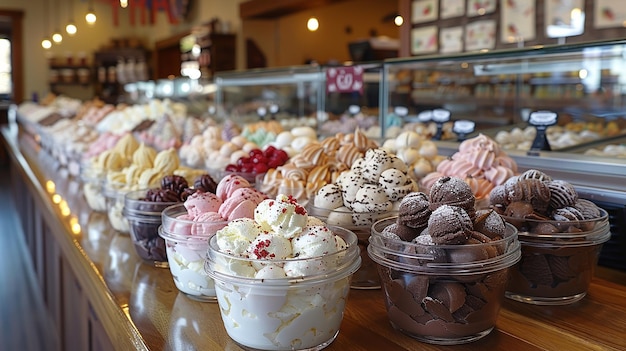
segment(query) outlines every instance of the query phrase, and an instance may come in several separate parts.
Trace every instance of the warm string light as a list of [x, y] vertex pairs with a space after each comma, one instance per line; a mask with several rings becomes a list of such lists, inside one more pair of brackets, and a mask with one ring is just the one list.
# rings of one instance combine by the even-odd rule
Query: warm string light
[[312, 17], [308, 19], [307, 24], [307, 29], [312, 32], [317, 30], [319, 27], [319, 22], [316, 17]]
[[123, 8], [127, 8], [128, 6], [128, 0], [120, 0], [120, 7]]
[[[63, 38], [63, 37], [60, 31], [57, 26], [54, 32], [53, 31], [52, 38], [53, 42], [59, 44], [62, 42]], [[55, 7], [58, 13], [59, 7], [59, 6], [58, 2], [55, 2], [53, 5], [54, 9]], [[54, 13], [50, 12], [53, 17], [54, 20], [56, 18], [59, 22], [60, 20], [59, 18], [54, 16]]]
[[[48, 22], [48, 18], [47, 1], [49, 0], [43, 0], [43, 6], [44, 12], [43, 10], [44, 16], [44, 31], [47, 31], [49, 26]], [[41, 44], [42, 48], [47, 50], [51, 48], [52, 47], [52, 43], [48, 37], [44, 35], [44, 37], [41, 42]]]
[[74, 36], [77, 32], [77, 28], [75, 24], [73, 19], [74, 15], [73, 6], [73, 0], [70, 0], [68, 8], [69, 8], [69, 14], [70, 14], [69, 18], [70, 18], [68, 23], [65, 28], [66, 31], [69, 36]]
[[93, 2], [94, 1], [90, 0], [89, 5], [88, 11], [86, 15], [85, 14], [85, 19], [87, 23], [87, 24], [92, 25], [96, 23], [97, 19], [93, 6]]

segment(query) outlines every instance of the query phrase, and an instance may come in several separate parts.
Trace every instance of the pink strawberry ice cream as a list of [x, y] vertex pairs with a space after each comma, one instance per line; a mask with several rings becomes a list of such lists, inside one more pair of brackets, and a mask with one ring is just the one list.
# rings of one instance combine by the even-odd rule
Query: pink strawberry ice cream
[[215, 293], [213, 280], [204, 271], [204, 258], [207, 248], [209, 238], [232, 221], [238, 219], [253, 218], [255, 209], [259, 203], [266, 199], [265, 195], [252, 187], [243, 177], [236, 175], [229, 175], [217, 184], [216, 194], [208, 192], [198, 191], [189, 196], [183, 204], [170, 207], [163, 212], [163, 224], [159, 234], [166, 239], [166, 246], [169, 265], [177, 288], [188, 296], [198, 300], [215, 300]]
[[437, 167], [435, 172], [429, 174], [422, 179], [420, 184], [423, 191], [428, 191], [433, 183], [442, 176], [456, 177], [464, 180], [471, 188], [477, 200], [480, 200], [488, 197], [491, 190], [495, 187], [502, 184], [508, 179], [517, 173], [517, 164], [506, 152], [502, 150], [499, 144], [487, 136], [480, 133], [478, 136], [464, 141], [459, 145], [459, 150], [447, 159], [440, 162]]
[[184, 205], [188, 212], [188, 214], [194, 217], [197, 217], [204, 213], [209, 212], [218, 212], [222, 204], [222, 200], [212, 193], [208, 192], [196, 192], [188, 197], [184, 204]]

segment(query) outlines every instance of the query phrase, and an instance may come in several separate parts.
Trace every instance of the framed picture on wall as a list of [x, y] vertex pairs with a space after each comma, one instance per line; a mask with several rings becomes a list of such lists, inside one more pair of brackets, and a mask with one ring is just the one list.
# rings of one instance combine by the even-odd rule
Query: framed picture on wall
[[480, 20], [467, 24], [465, 30], [465, 51], [476, 51], [484, 49], [492, 49], [495, 47], [496, 31], [496, 20]]
[[584, 8], [584, 0], [553, 0], [545, 3], [545, 17], [546, 35], [551, 38], [558, 38], [579, 35], [583, 34], [584, 30], [585, 17]]
[[599, 28], [622, 27], [625, 22], [626, 24], [626, 9], [623, 0], [595, 0], [594, 7], [594, 27]]
[[508, 0], [501, 3], [501, 21], [500, 25], [501, 41], [511, 43], [528, 41], [536, 38], [536, 20], [535, 16], [536, 10], [536, 0]]
[[463, 26], [458, 26], [454, 27], [444, 28], [440, 29], [439, 39], [440, 45], [440, 53], [454, 53], [463, 51]]
[[464, 15], [465, 11], [465, 0], [441, 0], [441, 6], [440, 15], [441, 19], [445, 19], [449, 18], [458, 17]]
[[420, 23], [429, 22], [438, 19], [438, 0], [413, 0], [412, 5], [411, 23], [415, 24]]
[[[493, 13], [495, 13], [497, 0], [468, 0], [467, 11], [467, 16], [470, 17], [480, 16]], [[516, 1], [514, 0], [506, 0], [509, 1]]]
[[413, 28], [411, 31], [411, 53], [414, 55], [437, 52], [438, 50], [438, 27], [434, 25], [425, 27]]

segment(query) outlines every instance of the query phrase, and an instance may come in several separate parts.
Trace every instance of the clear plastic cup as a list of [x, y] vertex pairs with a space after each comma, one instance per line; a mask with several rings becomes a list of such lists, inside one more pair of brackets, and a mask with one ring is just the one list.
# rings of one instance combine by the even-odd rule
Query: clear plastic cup
[[603, 243], [610, 239], [611, 234], [608, 213], [601, 208], [601, 216], [595, 219], [580, 221], [564, 221], [525, 219], [518, 219], [505, 216], [501, 217], [518, 228], [522, 254], [520, 262], [512, 268], [510, 281], [507, 288], [506, 295], [510, 299], [531, 304], [542, 305], [564, 305], [573, 303], [582, 299], [586, 294], [594, 273]]
[[204, 269], [205, 259], [209, 244], [209, 239], [220, 229], [226, 226], [229, 221], [202, 222], [194, 221], [186, 217], [187, 211], [183, 204], [177, 204], [165, 209], [162, 214], [162, 225], [159, 229], [159, 234], [165, 241], [170, 270], [177, 288], [188, 297], [200, 301], [216, 301], [215, 285]]
[[355, 289], [368, 290], [381, 289], [381, 283], [376, 266], [367, 253], [367, 248], [372, 224], [378, 220], [392, 216], [398, 216], [398, 211], [373, 212], [365, 213], [358, 213], [338, 209], [332, 210], [314, 206], [314, 195], [306, 207], [309, 215], [316, 217], [320, 219], [329, 225], [341, 226], [354, 232], [358, 238], [358, 244], [361, 251], [362, 265], [354, 275], [351, 282], [351, 287]]
[[163, 210], [170, 206], [177, 204], [177, 202], [160, 202], [148, 201], [145, 199], [148, 189], [131, 191], [125, 194], [124, 203], [123, 214], [127, 221], [129, 226], [129, 232], [136, 252], [143, 260], [152, 264], [157, 267], [168, 268], [168, 262], [164, 239], [159, 236], [159, 228], [162, 222], [162, 214]]
[[103, 194], [106, 200], [106, 208], [109, 221], [112, 227], [119, 232], [128, 235], [130, 230], [128, 221], [123, 214], [125, 195], [129, 190], [124, 188], [120, 185], [106, 181], [103, 186]]
[[383, 234], [383, 229], [396, 222], [396, 216], [378, 221], [373, 225], [368, 250], [370, 257], [376, 262], [382, 282], [388, 318], [393, 328], [417, 340], [431, 344], [450, 345], [469, 343], [480, 339], [489, 334], [495, 325], [504, 296], [510, 269], [520, 259], [520, 244], [517, 238], [517, 231], [514, 226], [507, 224], [504, 238], [485, 243], [457, 245], [424, 245], [392, 238]]
[[341, 236], [347, 244], [347, 248], [339, 252], [319, 257], [287, 260], [271, 260], [272, 264], [280, 265], [289, 264], [325, 267], [314, 274], [297, 277], [269, 279], [258, 279], [240, 276], [234, 273], [239, 268], [267, 265], [270, 260], [258, 260], [239, 257], [220, 252], [217, 243], [217, 235], [210, 239], [206, 265], [207, 273], [214, 279], [218, 302], [225, 328], [229, 336], [238, 344], [247, 350], [321, 350], [333, 342], [338, 334], [342, 320], [350, 287], [350, 279], [361, 263], [356, 235], [352, 232], [343, 228], [328, 226], [337, 235]]
[[105, 176], [93, 168], [90, 164], [90, 162], [86, 162], [81, 163], [80, 173], [79, 177], [83, 185], [83, 194], [88, 205], [93, 211], [100, 212], [106, 212], [107, 209], [106, 204], [106, 199], [103, 195], [103, 188], [105, 181]]

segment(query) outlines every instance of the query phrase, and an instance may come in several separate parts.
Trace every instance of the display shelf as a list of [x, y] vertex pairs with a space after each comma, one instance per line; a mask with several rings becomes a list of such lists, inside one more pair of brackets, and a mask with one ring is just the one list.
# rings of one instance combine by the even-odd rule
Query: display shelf
[[[10, 154], [14, 176], [20, 187], [18, 202], [20, 216], [35, 265], [39, 279], [47, 283], [40, 286], [57, 325], [67, 349], [140, 350], [185, 349], [220, 350], [242, 350], [228, 335], [223, 326], [218, 305], [191, 300], [176, 288], [169, 270], [151, 266], [141, 261], [134, 250], [130, 237], [113, 231], [103, 215], [89, 212], [80, 190], [72, 189], [73, 180], [45, 161], [50, 158], [40, 153], [16, 133], [4, 128], [2, 133]], [[621, 327], [626, 321], [626, 287], [623, 272], [599, 266], [586, 297], [580, 302], [570, 306], [536, 306], [505, 300], [501, 309], [495, 329], [482, 340], [460, 346], [464, 350], [575, 350], [583, 346], [588, 349], [625, 349], [626, 344]], [[326, 350], [359, 350], [382, 349], [393, 351], [410, 350], [449, 350], [451, 346], [426, 344], [411, 338], [392, 328], [388, 321], [382, 292], [378, 290], [351, 290], [347, 302], [345, 315], [337, 338]], [[61, 206], [52, 200], [57, 196], [65, 200], [69, 213], [61, 211]], [[612, 323], [606, 324], [606, 316], [611, 316]], [[46, 229], [38, 231], [35, 223]]]
[[[551, 110], [558, 113], [567, 114], [573, 110], [577, 110], [575, 117], [600, 115], [602, 111], [608, 111], [626, 117], [626, 83], [625, 59], [626, 43], [623, 39], [588, 43], [502, 50], [482, 53], [455, 54], [446, 56], [438, 55], [386, 60], [384, 64], [386, 80], [381, 91], [382, 110], [384, 115], [400, 104], [405, 104], [412, 114], [416, 114], [421, 110], [437, 106], [460, 112], [452, 115], [452, 119], [470, 119], [474, 116], [485, 114], [489, 111], [498, 110], [498, 118], [507, 120], [511, 124], [521, 122], [526, 110]], [[402, 94], [410, 97], [403, 100]]]

